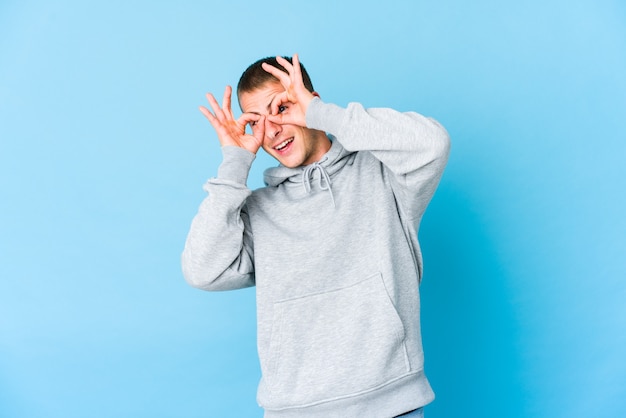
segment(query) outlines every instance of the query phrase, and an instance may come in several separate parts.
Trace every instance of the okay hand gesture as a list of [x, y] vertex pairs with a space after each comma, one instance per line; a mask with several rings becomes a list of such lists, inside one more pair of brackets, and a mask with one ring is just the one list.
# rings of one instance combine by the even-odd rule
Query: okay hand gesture
[[[200, 110], [209, 121], [215, 130], [221, 145], [225, 146], [229, 145], [243, 148], [251, 152], [256, 154], [263, 142], [265, 132], [265, 116], [251, 113], [243, 113], [236, 121], [231, 109], [231, 104], [232, 88], [228, 85], [225, 89], [222, 106], [221, 108], [213, 95], [208, 92], [206, 96], [213, 112], [204, 106], [200, 106]], [[246, 134], [245, 129], [249, 123], [252, 129], [252, 135]]]
[[287, 71], [286, 73], [275, 67], [266, 63], [262, 64], [263, 69], [277, 78], [285, 89], [285, 92], [277, 95], [271, 103], [271, 114], [267, 116], [268, 120], [274, 123], [281, 124], [289, 124], [306, 127], [306, 111], [310, 102], [316, 96], [307, 90], [304, 84], [300, 65], [298, 55], [294, 53], [293, 60], [293, 64], [281, 57], [277, 57], [278, 63], [284, 67]]

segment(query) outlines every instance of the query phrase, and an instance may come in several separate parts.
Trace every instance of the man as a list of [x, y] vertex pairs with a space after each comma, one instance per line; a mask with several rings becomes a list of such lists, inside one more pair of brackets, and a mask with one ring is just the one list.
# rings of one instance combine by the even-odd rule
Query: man
[[[243, 74], [236, 89], [243, 114], [236, 120], [231, 110], [231, 89], [227, 86], [221, 107], [211, 94], [206, 94], [211, 108], [200, 108], [218, 134], [224, 156], [216, 176], [204, 186], [208, 194], [193, 221], [182, 257], [183, 272], [190, 285], [207, 290], [229, 290], [255, 285], [257, 294], [258, 350], [262, 373], [257, 402], [265, 409], [265, 417], [366, 417], [421, 416], [423, 406], [435, 398], [425, 375], [419, 321], [419, 287], [423, 264], [416, 234], [420, 220], [438, 184], [449, 154], [449, 138], [444, 128], [435, 121], [413, 112], [402, 113], [389, 109], [365, 109], [355, 102], [344, 108], [323, 102], [314, 90], [309, 77], [295, 54], [293, 60], [280, 57], [262, 59], [251, 65]], [[251, 192], [245, 185], [250, 165], [261, 147], [281, 164], [264, 172], [266, 187]]]

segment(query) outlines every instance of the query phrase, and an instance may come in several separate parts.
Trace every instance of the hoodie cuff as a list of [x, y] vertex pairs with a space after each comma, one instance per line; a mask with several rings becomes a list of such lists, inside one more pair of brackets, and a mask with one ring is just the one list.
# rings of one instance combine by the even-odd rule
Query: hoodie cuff
[[311, 101], [307, 109], [306, 116], [306, 124], [308, 128], [324, 131], [329, 134], [336, 135], [338, 134], [344, 119], [347, 110], [334, 104], [325, 103], [318, 97], [314, 97]]
[[218, 169], [217, 179], [228, 180], [245, 185], [246, 183], [250, 168], [256, 156], [255, 154], [242, 148], [235, 146], [223, 146], [222, 148], [223, 160]]

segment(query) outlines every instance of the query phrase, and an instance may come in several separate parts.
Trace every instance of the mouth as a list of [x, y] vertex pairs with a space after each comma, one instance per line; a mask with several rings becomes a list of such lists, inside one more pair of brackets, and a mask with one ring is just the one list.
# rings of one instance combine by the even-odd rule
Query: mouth
[[279, 152], [283, 152], [286, 151], [290, 144], [293, 142], [294, 138], [290, 138], [286, 140], [275, 146], [274, 149]]

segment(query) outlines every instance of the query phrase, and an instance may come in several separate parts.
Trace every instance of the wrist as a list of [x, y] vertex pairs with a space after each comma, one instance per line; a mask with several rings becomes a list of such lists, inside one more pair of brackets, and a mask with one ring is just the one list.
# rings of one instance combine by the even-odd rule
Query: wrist
[[230, 180], [240, 184], [246, 184], [247, 179], [250, 168], [256, 156], [256, 154], [244, 148], [236, 146], [227, 145], [222, 147], [223, 160], [218, 169], [217, 177], [224, 180]]

